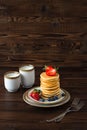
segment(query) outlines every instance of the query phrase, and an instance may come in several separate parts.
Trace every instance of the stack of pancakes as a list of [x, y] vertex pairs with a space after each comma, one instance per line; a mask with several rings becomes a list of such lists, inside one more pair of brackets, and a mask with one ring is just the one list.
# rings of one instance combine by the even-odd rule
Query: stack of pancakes
[[42, 96], [45, 98], [47, 98], [61, 94], [60, 93], [60, 85], [59, 74], [58, 73], [54, 76], [49, 76], [45, 73], [47, 72], [42, 72], [40, 76], [40, 87], [42, 92]]

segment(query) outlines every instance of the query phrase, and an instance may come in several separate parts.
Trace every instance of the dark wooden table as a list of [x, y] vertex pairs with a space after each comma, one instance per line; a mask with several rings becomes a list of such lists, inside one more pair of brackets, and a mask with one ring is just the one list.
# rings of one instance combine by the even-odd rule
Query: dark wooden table
[[[53, 108], [39, 108], [31, 106], [27, 104], [23, 101], [23, 93], [28, 89], [24, 89], [21, 87], [17, 92], [13, 93], [9, 93], [4, 87], [3, 80], [3, 76], [6, 71], [13, 70], [17, 70], [18, 72], [18, 68], [4, 67], [0, 67], [0, 130], [49, 130], [73, 130], [87, 130], [87, 68], [72, 68], [66, 67], [68, 68], [63, 68], [63, 67], [59, 69], [60, 76], [61, 80], [61, 87], [65, 89], [70, 93], [71, 97], [70, 101], [67, 103], [61, 106]], [[59, 114], [65, 110], [71, 103], [74, 97], [78, 97], [85, 102], [85, 106], [78, 112], [69, 113], [62, 121], [63, 122], [58, 123], [52, 122], [53, 123], [40, 122], [43, 120], [49, 119]], [[37, 67], [35, 68], [36, 72], [36, 78], [35, 85], [33, 86], [37, 86], [41, 83], [39, 81], [39, 76], [42, 71], [42, 69], [41, 67]]]

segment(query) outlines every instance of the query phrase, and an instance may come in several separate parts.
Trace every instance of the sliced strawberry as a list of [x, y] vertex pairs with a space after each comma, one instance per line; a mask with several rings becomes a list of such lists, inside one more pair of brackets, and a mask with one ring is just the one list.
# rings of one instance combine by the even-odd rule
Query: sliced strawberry
[[46, 64], [44, 69], [47, 75], [50, 76], [55, 76], [57, 72], [58, 68], [55, 68], [51, 66], [46, 66]]
[[49, 76], [55, 76], [56, 74], [56, 69], [52, 68], [50, 70], [46, 71], [46, 74]]
[[32, 91], [30, 95], [30, 96], [36, 100], [39, 100], [40, 98], [40, 96], [38, 92]]

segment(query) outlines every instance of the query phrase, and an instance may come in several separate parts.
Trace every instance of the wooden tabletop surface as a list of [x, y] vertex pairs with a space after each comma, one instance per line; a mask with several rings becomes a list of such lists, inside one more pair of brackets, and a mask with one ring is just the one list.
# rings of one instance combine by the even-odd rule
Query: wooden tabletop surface
[[[27, 0], [0, 0], [0, 130], [87, 130], [87, 0], [66, 0], [68, 1], [62, 0]], [[35, 83], [33, 87], [40, 85], [40, 74], [44, 65], [50, 65], [59, 66], [59, 72], [60, 76], [61, 88], [65, 89], [70, 93], [71, 97], [70, 101], [63, 105], [51, 108], [40, 108], [32, 106], [28, 104], [23, 101], [23, 94], [28, 90], [21, 87], [18, 91], [14, 93], [10, 93], [5, 89], [3, 81], [4, 73], [8, 71], [14, 70], [18, 70], [18, 67], [24, 64], [34, 64], [36, 73], [36, 78]], [[67, 107], [69, 107], [74, 97], [78, 97], [85, 102], [85, 106], [78, 112], [68, 113], [65, 118], [59, 123], [52, 122], [52, 123], [43, 122], [44, 120], [49, 119], [65, 111]]]
[[[51, 130], [55, 129], [60, 130], [87, 130], [87, 69], [85, 68], [62, 68], [59, 69], [61, 85], [61, 88], [63, 88], [69, 92], [71, 96], [71, 98], [69, 102], [61, 106], [49, 108], [40, 108], [32, 106], [28, 104], [23, 101], [23, 95], [26, 90], [27, 92], [27, 89], [23, 89], [21, 86], [20, 88], [17, 92], [13, 93], [10, 93], [5, 89], [3, 81], [3, 76], [6, 71], [13, 70], [17, 70], [18, 72], [18, 68], [4, 67], [0, 67], [0, 129], [3, 130], [45, 130]], [[85, 102], [85, 106], [78, 112], [74, 112], [67, 114], [63, 120], [59, 123], [51, 122], [53, 123], [42, 122], [53, 117], [60, 114], [62, 112], [70, 105], [74, 97], [78, 97], [82, 99], [81, 100]], [[39, 86], [40, 82], [39, 80], [39, 76], [42, 71], [42, 67], [35, 67], [35, 72], [36, 76], [35, 85], [32, 87]]]

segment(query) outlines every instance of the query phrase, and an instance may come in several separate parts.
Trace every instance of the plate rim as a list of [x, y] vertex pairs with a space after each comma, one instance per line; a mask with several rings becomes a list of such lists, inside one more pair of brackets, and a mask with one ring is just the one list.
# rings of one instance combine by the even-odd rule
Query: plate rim
[[[39, 101], [36, 100], [31, 97], [30, 94], [34, 89], [40, 89], [39, 85], [38, 87], [35, 87], [28, 91], [27, 94], [27, 99], [29, 99], [36, 103], [43, 104], [48, 104], [46, 105], [51, 104], [52, 104], [60, 102], [62, 100], [64, 100], [64, 97], [59, 98], [58, 100], [52, 101], [43, 102]], [[60, 90], [63, 91], [66, 95], [66, 91], [62, 89]], [[29, 96], [28, 97], [28, 95], [29, 95]]]
[[27, 99], [26, 93], [27, 94], [29, 90], [26, 91], [23, 95], [23, 100], [28, 104], [32, 106], [39, 107], [45, 107], [46, 108], [51, 107], [55, 107], [60, 106], [66, 103], [70, 100], [71, 97], [69, 92], [62, 88], [62, 90], [64, 90], [65, 91], [67, 95], [66, 99], [57, 103], [47, 104], [43, 104], [37, 103], [30, 99]]

